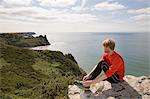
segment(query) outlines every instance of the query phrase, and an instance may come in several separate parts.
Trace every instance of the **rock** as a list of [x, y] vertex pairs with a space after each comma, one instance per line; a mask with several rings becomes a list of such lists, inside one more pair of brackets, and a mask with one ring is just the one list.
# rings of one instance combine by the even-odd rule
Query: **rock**
[[65, 54], [65, 58], [66, 57], [71, 60], [75, 62], [77, 64], [78, 64], [74, 57], [73, 58], [72, 54], [68, 53], [69, 54]]
[[[81, 89], [75, 85], [69, 85], [68, 94], [69, 98], [72, 99], [123, 99], [121, 98], [126, 99], [150, 99], [150, 80], [149, 78], [150, 76], [146, 76], [136, 77], [131, 75], [127, 75], [124, 77], [124, 81], [120, 82], [116, 84], [111, 84], [107, 81], [103, 81], [99, 83], [97, 83], [93, 88], [91, 85], [90, 89], [93, 90], [95, 87], [97, 90], [97, 92], [96, 93], [92, 93], [92, 91], [86, 92], [85, 93], [83, 89]], [[101, 89], [102, 88], [104, 89]]]
[[23, 47], [21, 48], [28, 47], [32, 47], [43, 46], [50, 45], [50, 44], [45, 34], [44, 36], [40, 35], [35, 37], [33, 35], [37, 33], [31, 32], [18, 32], [16, 33], [0, 33], [0, 42], [4, 43], [5, 44], [12, 45], [18, 47]]

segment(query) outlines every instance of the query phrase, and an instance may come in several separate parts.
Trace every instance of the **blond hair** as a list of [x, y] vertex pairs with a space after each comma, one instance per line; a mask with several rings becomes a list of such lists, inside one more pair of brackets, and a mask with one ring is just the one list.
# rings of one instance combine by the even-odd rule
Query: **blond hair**
[[109, 38], [108, 38], [106, 39], [102, 42], [102, 43], [104, 47], [108, 47], [112, 50], [116, 49], [115, 48], [115, 41], [113, 39]]

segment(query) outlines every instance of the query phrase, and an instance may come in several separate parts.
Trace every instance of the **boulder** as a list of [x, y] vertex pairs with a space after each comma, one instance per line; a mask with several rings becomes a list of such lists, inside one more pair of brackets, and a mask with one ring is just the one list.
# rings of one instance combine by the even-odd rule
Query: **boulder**
[[[124, 77], [124, 81], [118, 83], [114, 83], [112, 84], [107, 81], [101, 81], [101, 82], [91, 86], [90, 89], [92, 90], [88, 92], [86, 92], [82, 89], [75, 85], [69, 85], [68, 91], [68, 95], [70, 99], [123, 99], [150, 99], [150, 75], [148, 76], [144, 76], [136, 77], [131, 75], [127, 75]], [[94, 93], [95, 88], [97, 91]]]

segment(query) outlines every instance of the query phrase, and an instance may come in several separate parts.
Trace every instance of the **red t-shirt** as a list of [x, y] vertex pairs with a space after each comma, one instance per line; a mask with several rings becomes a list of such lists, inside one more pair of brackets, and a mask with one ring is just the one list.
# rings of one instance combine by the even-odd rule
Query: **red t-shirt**
[[109, 66], [111, 66], [108, 68], [110, 69], [106, 71], [105, 74], [107, 77], [107, 78], [111, 76], [115, 73], [117, 73], [119, 77], [120, 80], [123, 80], [124, 74], [125, 69], [124, 62], [123, 58], [116, 52], [114, 50], [113, 54], [109, 55], [108, 56], [105, 52], [101, 58], [101, 60], [102, 60], [106, 61]]

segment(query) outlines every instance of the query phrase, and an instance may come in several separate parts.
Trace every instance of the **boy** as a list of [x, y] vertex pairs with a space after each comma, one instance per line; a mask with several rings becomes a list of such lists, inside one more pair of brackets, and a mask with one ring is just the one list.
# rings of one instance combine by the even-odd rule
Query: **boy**
[[[104, 53], [100, 60], [100, 62], [94, 67], [90, 73], [83, 77], [83, 83], [84, 87], [90, 87], [91, 84], [95, 84], [101, 81], [106, 80], [110, 82], [111, 83], [115, 83], [119, 82], [123, 80], [124, 74], [125, 69], [124, 62], [123, 58], [115, 51], [114, 52], [115, 46], [115, 41], [111, 39], [107, 38], [109, 39], [105, 39], [102, 44], [103, 44], [104, 49]], [[105, 74], [99, 75], [103, 69], [104, 73]]]

